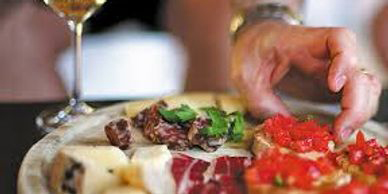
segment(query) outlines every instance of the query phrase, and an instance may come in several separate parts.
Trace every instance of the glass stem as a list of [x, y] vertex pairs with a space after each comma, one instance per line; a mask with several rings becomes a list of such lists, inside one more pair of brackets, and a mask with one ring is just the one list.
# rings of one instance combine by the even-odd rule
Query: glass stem
[[70, 29], [72, 30], [73, 34], [73, 39], [74, 59], [74, 73], [73, 71], [74, 77], [73, 87], [72, 89], [70, 99], [70, 105], [75, 106], [80, 100], [81, 91], [82, 85], [81, 79], [82, 63], [82, 41], [83, 23], [81, 22], [76, 22], [73, 21], [69, 22]]

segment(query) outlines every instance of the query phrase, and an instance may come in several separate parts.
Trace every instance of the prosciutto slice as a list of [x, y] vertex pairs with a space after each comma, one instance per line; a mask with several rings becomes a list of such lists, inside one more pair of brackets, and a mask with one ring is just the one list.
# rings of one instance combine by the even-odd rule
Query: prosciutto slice
[[174, 154], [173, 158], [172, 171], [177, 186], [176, 190], [178, 194], [206, 194], [221, 193], [225, 194], [234, 193], [232, 194], [246, 193], [243, 180], [243, 171], [251, 164], [251, 159], [247, 157], [237, 157], [223, 156], [215, 159], [210, 162], [195, 158], [182, 154]]

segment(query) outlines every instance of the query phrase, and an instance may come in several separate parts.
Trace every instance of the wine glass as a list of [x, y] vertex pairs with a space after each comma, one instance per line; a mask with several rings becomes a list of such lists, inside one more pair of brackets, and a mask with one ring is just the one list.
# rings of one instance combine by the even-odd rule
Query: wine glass
[[65, 19], [73, 35], [74, 61], [74, 79], [72, 91], [70, 93], [69, 102], [66, 107], [60, 107], [53, 109], [46, 110], [40, 113], [36, 120], [38, 127], [43, 130], [42, 133], [47, 133], [63, 124], [72, 120], [78, 116], [88, 114], [93, 112], [93, 108], [80, 100], [81, 90], [81, 75], [82, 53], [82, 40], [83, 24], [98, 8], [104, 4], [106, 0], [43, 0], [50, 7], [61, 17]]

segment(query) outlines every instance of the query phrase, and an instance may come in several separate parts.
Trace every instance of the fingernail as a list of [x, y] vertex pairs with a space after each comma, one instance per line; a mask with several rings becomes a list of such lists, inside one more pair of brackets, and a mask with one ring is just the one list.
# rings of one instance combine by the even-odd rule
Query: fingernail
[[340, 135], [341, 140], [343, 141], [349, 138], [353, 131], [351, 128], [345, 128], [341, 130]]
[[346, 76], [344, 75], [340, 76], [336, 79], [336, 91], [338, 92], [344, 85], [346, 80]]

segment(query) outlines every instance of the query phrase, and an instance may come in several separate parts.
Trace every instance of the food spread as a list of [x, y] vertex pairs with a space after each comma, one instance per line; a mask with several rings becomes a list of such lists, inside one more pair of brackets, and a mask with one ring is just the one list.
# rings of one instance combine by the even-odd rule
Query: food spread
[[[165, 194], [174, 193], [180, 194], [193, 193], [211, 194], [216, 193], [323, 193], [388, 193], [388, 148], [381, 145], [374, 139], [366, 139], [362, 132], [358, 132], [356, 141], [340, 149], [335, 148], [330, 126], [319, 123], [318, 118], [301, 119], [277, 115], [267, 119], [261, 125], [251, 124], [243, 111], [217, 105], [195, 106], [184, 103], [172, 105], [161, 99], [130, 116], [117, 118], [106, 124], [103, 129], [111, 146], [65, 146], [55, 157], [50, 177], [52, 190], [56, 193], [149, 193]], [[148, 143], [141, 147], [136, 144], [141, 135]], [[88, 149], [95, 154], [85, 154]], [[100, 186], [92, 187], [93, 183]]]
[[208, 152], [212, 152], [217, 150], [221, 146], [228, 140], [238, 141], [241, 140], [244, 135], [244, 120], [241, 112], [235, 112], [228, 114], [216, 107], [202, 107], [201, 109], [204, 114], [200, 115], [187, 105], [183, 104], [178, 108], [168, 110], [168, 105], [163, 101], [159, 101], [159, 102], [142, 111], [133, 118], [134, 122], [134, 126], [141, 128], [144, 135], [153, 142], [165, 144], [172, 150], [186, 150], [192, 148], [193, 146], [197, 146]]

